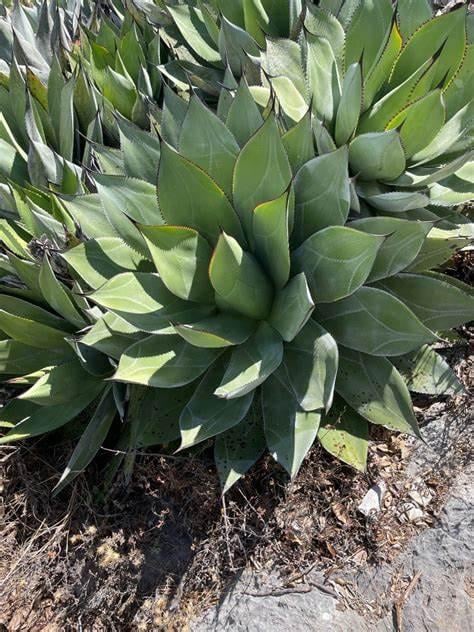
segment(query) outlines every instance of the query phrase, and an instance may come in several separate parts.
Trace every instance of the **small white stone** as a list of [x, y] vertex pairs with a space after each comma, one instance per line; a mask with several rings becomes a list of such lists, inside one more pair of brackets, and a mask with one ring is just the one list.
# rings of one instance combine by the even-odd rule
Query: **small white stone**
[[416, 521], [424, 517], [424, 513], [422, 509], [420, 507], [414, 506], [412, 507], [406, 511], [406, 515], [409, 521], [412, 522]]
[[378, 513], [381, 509], [383, 499], [387, 488], [384, 481], [380, 481], [369, 490], [364, 497], [361, 503], [359, 504], [358, 509], [361, 513], [368, 517], [374, 513]]

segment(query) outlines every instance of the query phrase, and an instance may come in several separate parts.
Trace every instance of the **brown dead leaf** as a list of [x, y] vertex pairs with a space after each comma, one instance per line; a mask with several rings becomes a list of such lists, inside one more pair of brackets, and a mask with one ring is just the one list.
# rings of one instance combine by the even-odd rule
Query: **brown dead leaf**
[[343, 504], [339, 502], [331, 504], [331, 509], [338, 520], [343, 524], [347, 526], [351, 523], [350, 519]]

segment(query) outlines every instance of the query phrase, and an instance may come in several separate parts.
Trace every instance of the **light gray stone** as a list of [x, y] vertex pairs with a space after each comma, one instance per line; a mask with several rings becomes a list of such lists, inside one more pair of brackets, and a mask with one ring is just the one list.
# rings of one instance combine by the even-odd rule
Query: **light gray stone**
[[[391, 566], [387, 564], [358, 573], [347, 571], [343, 578], [351, 580], [357, 595], [357, 608], [343, 608], [347, 602], [342, 595], [335, 598], [315, 588], [309, 593], [261, 597], [244, 594], [251, 592], [271, 592], [276, 580], [272, 577], [261, 578], [250, 573], [242, 576], [218, 608], [213, 609], [192, 626], [192, 632], [230, 631], [235, 632], [305, 632], [383, 632], [393, 630], [392, 611], [394, 605], [390, 600], [390, 589], [395, 577], [412, 578], [421, 571], [418, 582], [407, 598], [401, 610], [404, 632], [469, 632], [474, 629], [473, 609], [470, 597], [473, 585], [472, 571], [474, 558], [472, 497], [474, 467], [465, 470], [454, 483], [448, 500], [436, 524], [413, 539], [407, 548]], [[412, 468], [413, 474], [444, 461], [453, 445], [452, 428], [442, 416], [429, 425], [425, 432], [429, 437], [430, 448], [421, 445], [415, 452]], [[322, 578], [312, 574], [308, 580], [322, 584]]]

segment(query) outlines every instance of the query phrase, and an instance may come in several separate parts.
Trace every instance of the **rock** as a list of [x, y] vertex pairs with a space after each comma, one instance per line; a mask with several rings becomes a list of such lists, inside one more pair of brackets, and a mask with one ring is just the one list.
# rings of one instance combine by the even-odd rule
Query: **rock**
[[[472, 610], [470, 600], [472, 592], [472, 561], [474, 557], [472, 499], [471, 487], [474, 481], [474, 467], [461, 474], [451, 490], [449, 498], [434, 527], [426, 530], [412, 540], [408, 547], [392, 564], [385, 564], [360, 571], [348, 570], [343, 573], [344, 581], [336, 589], [338, 594], [336, 599], [315, 587], [310, 592], [281, 594], [273, 596], [256, 596], [247, 593], [271, 593], [279, 580], [246, 573], [236, 583], [221, 604], [191, 626], [191, 632], [269, 632], [306, 632], [314, 630], [320, 632], [380, 632], [393, 629], [393, 615], [396, 600], [401, 600], [397, 610], [404, 632], [466, 632], [472, 629]], [[428, 465], [435, 468], [441, 455], [446, 456], [445, 448], [454, 446], [447, 438], [446, 430], [451, 430], [445, 419], [437, 419], [427, 429], [433, 445], [432, 451], [423, 446], [415, 453], [413, 471], [417, 473]], [[424, 508], [430, 499], [418, 476], [416, 485], [409, 494], [412, 502], [408, 503], [408, 520], [419, 520], [425, 516]], [[369, 514], [380, 506], [382, 492], [380, 484], [370, 490], [366, 496], [371, 498]], [[307, 582], [321, 585], [324, 580], [321, 576], [310, 574]], [[404, 597], [406, 587], [416, 578], [411, 591]], [[398, 593], [394, 590], [400, 581], [403, 577], [405, 581]], [[351, 587], [349, 593], [345, 592], [345, 584]]]
[[423, 518], [425, 514], [423, 510], [418, 506], [411, 503], [406, 503], [404, 507], [404, 514], [410, 522], [416, 522]]
[[358, 507], [358, 510], [367, 517], [369, 517], [375, 513], [379, 512], [381, 509], [383, 498], [386, 492], [386, 482], [380, 481], [369, 490]]
[[415, 490], [410, 491], [408, 495], [415, 501], [415, 503], [421, 507], [427, 507], [431, 501], [433, 497], [433, 495], [428, 488], [425, 487], [425, 489], [421, 491]]
[[[192, 632], [205, 632], [231, 630], [235, 632], [296, 632], [307, 632], [313, 630], [320, 632], [356, 632], [368, 632], [367, 622], [360, 614], [338, 610], [338, 600], [314, 588], [312, 592], [301, 594], [294, 593], [280, 596], [258, 597], [242, 594], [246, 592], [258, 592], [264, 590], [260, 582], [251, 582], [252, 588], [249, 588], [249, 577], [240, 578], [232, 592], [220, 607], [208, 613], [206, 617], [191, 628]], [[369, 628], [371, 632], [385, 632], [389, 627], [389, 620], [377, 622]], [[324, 579], [318, 578], [321, 583]]]

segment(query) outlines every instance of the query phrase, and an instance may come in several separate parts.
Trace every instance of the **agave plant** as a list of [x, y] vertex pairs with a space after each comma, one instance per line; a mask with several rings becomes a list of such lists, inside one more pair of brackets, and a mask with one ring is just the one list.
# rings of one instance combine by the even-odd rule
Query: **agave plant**
[[[464, 9], [433, 19], [422, 1], [415, 13], [401, 0], [394, 14], [391, 3], [324, 1], [319, 8], [294, 2], [160, 2], [156, 6], [136, 0], [126, 12], [115, 2], [115, 15], [82, 28], [81, 41], [64, 66], [55, 60], [46, 81], [14, 58], [2, 84], [7, 105], [13, 93], [26, 95], [25, 122], [2, 103], [0, 137], [16, 151], [4, 164], [2, 191], [0, 329], [3, 333], [0, 371], [21, 394], [1, 410], [6, 442], [50, 432], [91, 412], [92, 416], [60, 482], [61, 487], [86, 466], [106, 440], [125, 451], [154, 444], [183, 449], [214, 440], [215, 459], [225, 491], [267, 450], [294, 477], [310, 447], [317, 439], [327, 451], [364, 470], [370, 423], [418, 435], [409, 392], [458, 393], [463, 389], [448, 365], [429, 345], [474, 316], [472, 289], [441, 272], [455, 249], [468, 244], [470, 227], [448, 206], [468, 198], [472, 115], [469, 88], [470, 39]], [[394, 100], [401, 106], [383, 129], [366, 129]], [[436, 113], [436, 96], [443, 107], [443, 122], [423, 115], [425, 98]], [[34, 142], [53, 152], [51, 161], [32, 162]], [[176, 91], [164, 86], [163, 111], [155, 108], [162, 91], [161, 73]], [[418, 79], [404, 98], [402, 88], [421, 67]], [[150, 112], [160, 136], [145, 130]], [[85, 184], [75, 160], [90, 166]], [[61, 177], [52, 178], [46, 170], [61, 163]], [[165, 27], [158, 36], [142, 18]], [[66, 125], [71, 134], [53, 134], [56, 125]], [[198, 94], [217, 105], [217, 114], [206, 106]], [[65, 113], [59, 95], [68, 94]], [[78, 129], [89, 143], [78, 142]]]
[[[353, 177], [352, 206], [365, 214], [436, 220], [453, 214], [449, 208], [473, 198], [472, 151], [472, 110], [473, 17], [465, 7], [434, 17], [428, 0], [420, 0], [415, 9], [411, 0], [400, 0], [395, 4], [390, 0], [325, 0], [315, 7], [312, 3], [280, 2], [275, 12], [272, 2], [237, 2], [201, 2], [197, 8], [191, 3], [168, 7], [174, 23], [194, 55], [213, 68], [227, 68], [224, 84], [228, 89], [236, 88], [232, 78], [245, 74], [256, 99], [262, 104], [267, 103], [270, 91], [274, 92], [290, 127], [301, 120], [310, 106], [313, 114], [313, 129], [320, 155], [348, 144], [350, 168]], [[260, 79], [250, 63], [251, 59], [262, 69]], [[221, 99], [230, 99], [223, 91]]]
[[3, 246], [0, 262], [0, 316], [2, 336], [0, 343], [0, 371], [10, 388], [21, 390], [19, 396], [10, 400], [1, 410], [0, 426], [6, 434], [2, 443], [38, 436], [61, 428], [79, 416], [83, 434], [57, 487], [58, 491], [87, 466], [106, 437], [115, 418], [119, 418], [125, 397], [124, 387], [104, 381], [114, 373], [113, 357], [81, 344], [78, 332], [101, 319], [102, 314], [82, 296], [78, 296], [77, 289], [68, 277], [67, 270], [57, 254], [64, 245], [45, 237], [37, 239], [23, 225], [11, 220], [1, 219], [0, 234]]
[[82, 28], [80, 44], [76, 52], [81, 71], [86, 72], [91, 79], [95, 94], [98, 102], [104, 110], [103, 118], [108, 132], [113, 134], [114, 124], [114, 113], [118, 112], [123, 116], [143, 127], [148, 128], [147, 103], [158, 101], [161, 89], [161, 74], [159, 69], [162, 59], [162, 43], [159, 33], [155, 30], [138, 14], [127, 13], [117, 26], [114, 19], [103, 14], [95, 30]]
[[[101, 317], [78, 339], [82, 349], [90, 348], [112, 359], [116, 366], [110, 383], [130, 385], [129, 402], [123, 416], [127, 422], [127, 447], [178, 441], [181, 450], [215, 438], [215, 458], [224, 489], [228, 489], [267, 449], [292, 477], [296, 474], [309, 448], [317, 439], [330, 452], [359, 469], [365, 468], [369, 422], [417, 435], [418, 431], [408, 389], [425, 392], [459, 392], [463, 389], [443, 359], [427, 346], [448, 330], [473, 318], [474, 298], [469, 287], [442, 274], [428, 271], [430, 257], [419, 254], [429, 241], [432, 223], [387, 217], [361, 218], [342, 226], [339, 217], [348, 211], [350, 200], [349, 160], [347, 147], [318, 157], [310, 144], [302, 157], [292, 133], [281, 134], [274, 111], [270, 109], [255, 131], [246, 109], [237, 110], [228, 127], [195, 96], [191, 99], [179, 136], [179, 149], [161, 139], [157, 193], [152, 182], [128, 176], [95, 174], [97, 193], [64, 203], [75, 222], [100, 201], [108, 222], [100, 236], [93, 236], [93, 222], [87, 240], [61, 254], [83, 295], [100, 310]], [[31, 386], [19, 399], [35, 398], [36, 389], [60, 379], [59, 372]], [[21, 424], [10, 429], [5, 441], [20, 437]], [[88, 442], [89, 452], [99, 449], [103, 434]]]
[[[44, 1], [26, 9], [18, 2], [12, 11], [0, 23], [4, 46], [0, 50], [1, 63], [0, 72], [0, 141], [2, 157], [0, 164], [0, 180], [4, 183], [11, 180], [20, 186], [31, 184], [37, 187], [52, 187], [65, 193], [81, 192], [82, 163], [88, 164], [91, 147], [79, 134], [93, 141], [103, 140], [96, 116], [98, 108], [85, 79], [72, 72], [69, 53], [72, 47], [72, 38], [77, 28], [77, 16], [72, 7], [68, 13], [56, 3]], [[70, 33], [66, 26], [67, 22], [75, 23]], [[5, 184], [1, 189], [5, 196]]]
[[365, 214], [426, 219], [446, 216], [445, 206], [452, 206], [473, 198], [472, 159], [473, 155], [472, 128], [472, 17], [464, 7], [437, 17], [432, 16], [427, 2], [421, 2], [415, 12], [411, 2], [399, 2], [395, 10], [389, 0], [376, 3], [369, 1], [354, 3], [327, 2], [326, 8], [314, 7], [307, 12], [305, 37], [291, 47], [295, 59], [303, 60], [300, 73], [278, 69], [278, 62], [285, 50], [279, 42], [273, 43], [263, 58], [262, 64], [286, 114], [297, 119], [303, 116], [306, 104], [310, 102], [316, 121], [315, 131], [320, 153], [332, 151], [337, 147], [348, 145], [350, 167], [358, 197], [362, 200]]
[[0, 178], [3, 182], [12, 181], [21, 186], [31, 184], [37, 187], [50, 187], [65, 194], [82, 193], [83, 167], [106, 170], [113, 165], [116, 153], [113, 149], [120, 143], [121, 131], [116, 119], [121, 114], [145, 127], [149, 126], [147, 103], [158, 99], [161, 86], [160, 72], [158, 66], [160, 59], [160, 37], [142, 20], [142, 27], [128, 13], [120, 28], [116, 26], [120, 14], [116, 12], [110, 18], [97, 9], [91, 12], [86, 3], [75, 0], [67, 4], [66, 10], [44, 0], [28, 10], [17, 4], [11, 14], [0, 21], [5, 41], [0, 53], [3, 64], [0, 70], [0, 143], [2, 154], [0, 165]]

